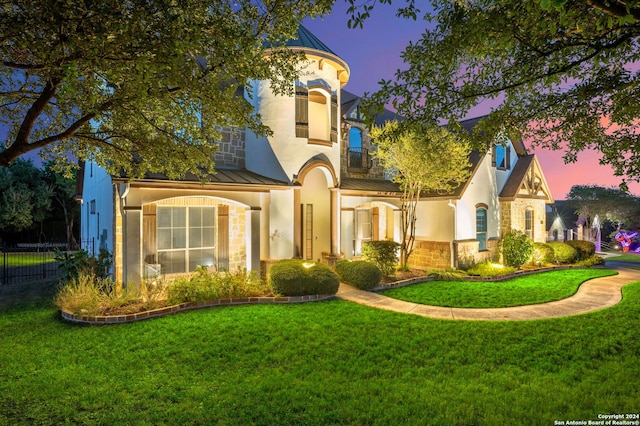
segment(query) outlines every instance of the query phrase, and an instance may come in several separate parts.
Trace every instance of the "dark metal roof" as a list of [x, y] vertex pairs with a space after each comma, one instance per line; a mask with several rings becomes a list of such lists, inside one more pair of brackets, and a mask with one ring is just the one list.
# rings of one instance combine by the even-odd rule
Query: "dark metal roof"
[[340, 189], [344, 190], [363, 191], [381, 193], [401, 193], [401, 191], [398, 184], [388, 180], [374, 179], [346, 178], [342, 178], [340, 184]]
[[[288, 40], [285, 44], [285, 46], [290, 47], [297, 47], [313, 49], [324, 52], [329, 53], [337, 57], [338, 55], [334, 52], [325, 44], [307, 29], [304, 26], [300, 25], [297, 31], [296, 38]], [[267, 47], [274, 47], [269, 43], [267, 43]]]
[[500, 198], [515, 199], [522, 185], [524, 178], [532, 163], [535, 157], [534, 153], [520, 158], [519, 158], [508, 179], [499, 195]]
[[[245, 169], [221, 168], [216, 168], [216, 173], [208, 175], [203, 183], [246, 185], [262, 185], [289, 186], [290, 183], [263, 176]], [[167, 178], [164, 174], [156, 173], [147, 173], [144, 179], [153, 180], [185, 182], [203, 182], [198, 177], [188, 172], [183, 178], [173, 180]]]

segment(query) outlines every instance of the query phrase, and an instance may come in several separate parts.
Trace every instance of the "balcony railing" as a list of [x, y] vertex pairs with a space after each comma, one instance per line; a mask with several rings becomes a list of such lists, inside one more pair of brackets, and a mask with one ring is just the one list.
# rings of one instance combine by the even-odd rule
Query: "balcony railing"
[[372, 165], [369, 156], [367, 149], [359, 148], [349, 148], [348, 155], [348, 160], [347, 167], [351, 169], [370, 169]]

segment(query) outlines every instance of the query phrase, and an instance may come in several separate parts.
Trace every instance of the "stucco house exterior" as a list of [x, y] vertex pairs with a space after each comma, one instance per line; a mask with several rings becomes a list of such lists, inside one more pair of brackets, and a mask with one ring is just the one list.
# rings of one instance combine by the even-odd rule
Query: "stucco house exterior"
[[[193, 271], [197, 265], [233, 270], [239, 268], [264, 272], [273, 261], [295, 257], [331, 263], [337, 259], [358, 257], [364, 241], [400, 238], [400, 192], [398, 186], [388, 180], [372, 153], [375, 149], [360, 113], [358, 97], [343, 89], [351, 77], [348, 64], [302, 26], [297, 39], [290, 42], [288, 47], [304, 52], [308, 60], [295, 84], [295, 94], [291, 96], [273, 95], [267, 82], [254, 82], [254, 96], [249, 101], [274, 133], [271, 137], [259, 136], [243, 129], [226, 131], [214, 159], [217, 172], [204, 183], [192, 176], [176, 181], [152, 172], [140, 180], [107, 175], [103, 169], [90, 162], [83, 164], [79, 187], [83, 203], [82, 208], [81, 237], [114, 254], [114, 279], [123, 282], [138, 282], [145, 277], [159, 273], [169, 275]], [[450, 267], [472, 258], [478, 260], [494, 256], [499, 239], [510, 228], [522, 229], [535, 241], [546, 241], [545, 204], [554, 202], [535, 154], [528, 154], [522, 143], [503, 138], [488, 153], [471, 153], [472, 176], [451, 194], [427, 194], [419, 201], [416, 246], [410, 265], [422, 269]], [[376, 118], [378, 123], [395, 118], [390, 111]], [[462, 124], [470, 129], [478, 120], [471, 120]]]

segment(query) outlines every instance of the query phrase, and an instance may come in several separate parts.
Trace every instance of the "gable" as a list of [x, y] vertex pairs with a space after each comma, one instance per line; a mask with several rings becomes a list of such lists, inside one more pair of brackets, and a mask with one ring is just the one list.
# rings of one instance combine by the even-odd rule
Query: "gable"
[[499, 196], [502, 201], [511, 201], [517, 198], [544, 199], [548, 204], [553, 202], [553, 198], [543, 173], [536, 156], [532, 154], [519, 158]]

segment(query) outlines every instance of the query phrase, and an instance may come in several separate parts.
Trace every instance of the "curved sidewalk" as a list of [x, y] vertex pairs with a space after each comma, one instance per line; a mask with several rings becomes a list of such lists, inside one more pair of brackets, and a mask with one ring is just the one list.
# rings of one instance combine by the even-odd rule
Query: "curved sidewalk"
[[381, 309], [418, 315], [436, 319], [459, 320], [527, 320], [553, 318], [582, 314], [609, 307], [618, 303], [622, 298], [621, 288], [625, 285], [640, 280], [640, 271], [616, 265], [609, 268], [618, 271], [618, 275], [593, 279], [582, 284], [573, 296], [561, 300], [540, 304], [502, 308], [451, 308], [425, 305], [393, 299], [376, 293], [360, 290], [348, 285], [341, 284], [337, 294], [338, 298]]

